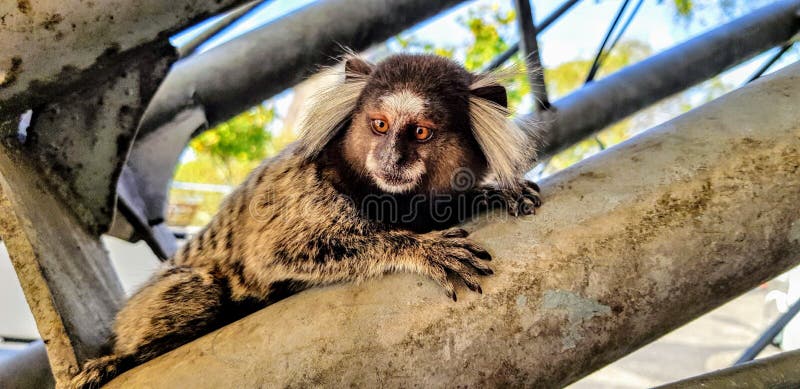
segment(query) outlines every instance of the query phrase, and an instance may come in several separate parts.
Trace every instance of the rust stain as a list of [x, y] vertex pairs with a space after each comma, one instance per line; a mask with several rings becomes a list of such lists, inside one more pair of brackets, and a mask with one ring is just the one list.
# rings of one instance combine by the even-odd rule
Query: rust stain
[[64, 18], [61, 14], [55, 13], [56, 14], [49, 15], [44, 22], [40, 23], [42, 27], [49, 31], [54, 31], [56, 25], [60, 24], [64, 19]]
[[17, 79], [22, 67], [22, 60], [20, 56], [16, 56], [11, 58], [11, 66], [8, 70], [4, 72], [0, 72], [0, 87], [6, 87], [12, 85]]
[[17, 3], [17, 7], [20, 12], [27, 15], [31, 10], [31, 7], [30, 0], [18, 0]]

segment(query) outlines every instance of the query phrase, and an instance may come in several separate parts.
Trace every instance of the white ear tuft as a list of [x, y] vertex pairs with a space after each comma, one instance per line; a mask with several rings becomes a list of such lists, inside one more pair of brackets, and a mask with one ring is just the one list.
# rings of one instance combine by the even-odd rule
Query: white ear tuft
[[330, 76], [336, 78], [332, 83], [309, 98], [308, 109], [303, 113], [299, 122], [299, 139], [302, 157], [307, 160], [317, 157], [322, 150], [336, 135], [355, 110], [358, 99], [367, 82], [368, 75], [344, 71], [344, 65], [340, 65], [330, 71]]
[[479, 97], [471, 96], [469, 100], [471, 125], [473, 133], [488, 162], [490, 170], [500, 187], [509, 188], [515, 188], [529, 166], [535, 159], [536, 150], [534, 137], [532, 131], [527, 131], [522, 126], [530, 123], [519, 123], [511, 119], [507, 109], [495, 103]]

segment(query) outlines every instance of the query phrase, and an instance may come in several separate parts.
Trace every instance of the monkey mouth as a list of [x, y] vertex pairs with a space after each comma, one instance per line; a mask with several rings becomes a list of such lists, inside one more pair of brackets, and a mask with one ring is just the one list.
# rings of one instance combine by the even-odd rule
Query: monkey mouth
[[399, 193], [408, 192], [416, 186], [418, 179], [405, 176], [405, 175], [389, 173], [380, 171], [373, 174], [374, 181], [381, 190], [391, 193]]

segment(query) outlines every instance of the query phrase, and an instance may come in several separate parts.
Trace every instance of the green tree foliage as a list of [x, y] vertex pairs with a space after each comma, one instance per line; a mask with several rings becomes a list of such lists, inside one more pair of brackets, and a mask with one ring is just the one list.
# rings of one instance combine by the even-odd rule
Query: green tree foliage
[[[175, 181], [232, 186], [239, 184], [262, 159], [276, 152], [275, 140], [267, 128], [275, 117], [275, 108], [261, 104], [199, 135], [190, 142], [189, 147], [194, 157], [178, 166], [174, 176]], [[203, 192], [181, 189], [171, 189], [170, 194], [171, 209], [170, 222], [177, 224], [203, 225], [210, 221], [225, 194], [217, 192]]]
[[233, 175], [234, 163], [248, 163], [254, 161], [259, 161], [266, 156], [271, 140], [270, 133], [266, 131], [267, 126], [271, 123], [275, 116], [274, 108], [259, 105], [199, 135], [190, 142], [189, 147], [199, 156], [207, 155], [224, 165], [229, 174], [225, 181], [229, 184], [234, 184], [239, 182]]

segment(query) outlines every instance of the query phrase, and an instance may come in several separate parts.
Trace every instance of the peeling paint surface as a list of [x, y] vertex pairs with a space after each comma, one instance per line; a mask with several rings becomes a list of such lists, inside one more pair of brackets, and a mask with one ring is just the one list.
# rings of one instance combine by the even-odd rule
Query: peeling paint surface
[[793, 222], [788, 234], [788, 240], [791, 242], [796, 242], [800, 241], [800, 219], [798, 219]]
[[[0, 117], [19, 114], [29, 107], [38, 105], [60, 95], [71, 84], [79, 82], [84, 71], [93, 67], [104, 58], [155, 41], [161, 41], [166, 44], [166, 39], [171, 33], [209, 16], [246, 1], [242, 0], [223, 0], [213, 1], [179, 0], [168, 2], [153, 0], [136, 1], [112, 0], [87, 2], [83, 0], [9, 0], [0, 2], [0, 15], [4, 15], [0, 22], [0, 72], [5, 74], [0, 84]], [[13, 61], [19, 65], [9, 67]]]
[[[582, 297], [572, 292], [564, 290], [549, 290], [544, 293], [540, 307], [544, 311], [551, 310], [566, 313], [567, 319], [567, 330], [562, 340], [563, 347], [561, 351], [576, 348], [576, 342], [580, 341], [583, 337], [580, 327], [583, 322], [598, 316], [610, 315], [611, 308], [596, 301]], [[547, 311], [540, 314], [547, 315]]]

